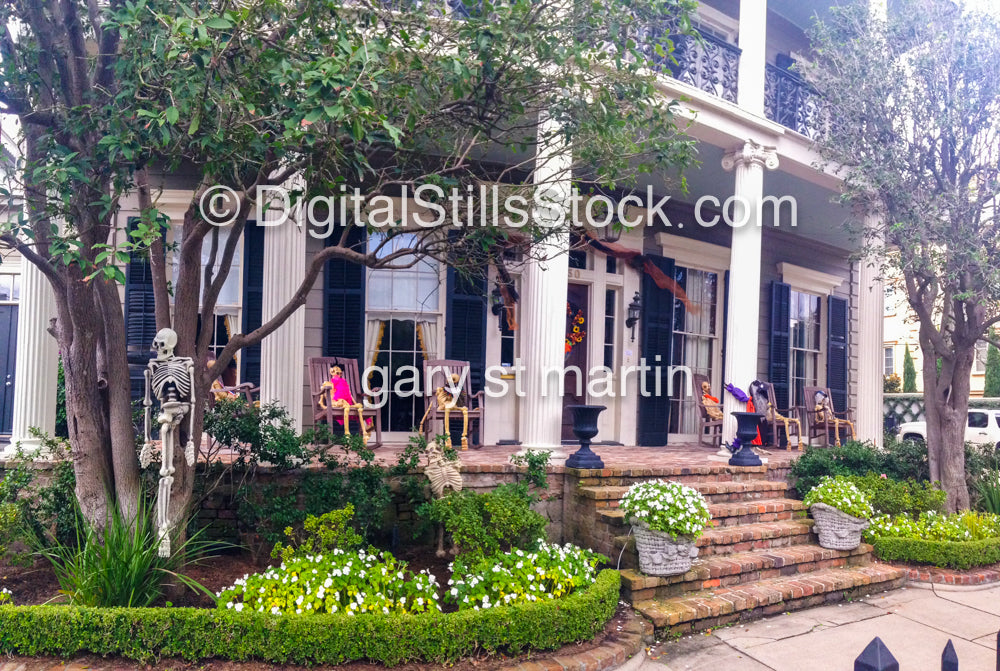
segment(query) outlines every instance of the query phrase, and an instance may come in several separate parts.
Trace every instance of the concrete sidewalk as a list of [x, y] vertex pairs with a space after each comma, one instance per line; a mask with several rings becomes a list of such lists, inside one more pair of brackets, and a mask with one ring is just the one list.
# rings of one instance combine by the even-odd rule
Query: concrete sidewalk
[[749, 624], [716, 629], [710, 633], [685, 636], [679, 640], [659, 643], [651, 649], [640, 668], [644, 671], [706, 671], [720, 669], [733, 671], [851, 671], [855, 659], [875, 636], [879, 636], [899, 662], [901, 671], [940, 671], [942, 652], [948, 640], [952, 639], [962, 669], [976, 671], [997, 669], [997, 633], [1000, 629], [1000, 585], [977, 587], [925, 586], [921, 584], [872, 596], [859, 601], [815, 608], [773, 617]]

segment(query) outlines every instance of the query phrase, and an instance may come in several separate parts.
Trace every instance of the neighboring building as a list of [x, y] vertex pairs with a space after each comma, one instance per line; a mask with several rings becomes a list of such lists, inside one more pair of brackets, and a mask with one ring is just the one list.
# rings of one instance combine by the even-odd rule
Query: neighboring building
[[[639, 191], [674, 197], [664, 209], [668, 219], [626, 231], [616, 244], [576, 250], [543, 265], [514, 263], [518, 288], [517, 331], [489, 309], [493, 276], [484, 286], [468, 286], [447, 269], [429, 261], [404, 271], [371, 270], [332, 260], [301, 311], [259, 347], [240, 354], [239, 379], [262, 384], [262, 398], [282, 401], [302, 425], [311, 417], [306, 361], [313, 356], [340, 355], [391, 368], [437, 358], [470, 360], [477, 389], [487, 366], [523, 363], [527, 389], [539, 388], [541, 372], [565, 341], [564, 305], [583, 316], [588, 334], [566, 359], [584, 369], [607, 364], [618, 387], [625, 367], [638, 365], [640, 359], [684, 366], [709, 377], [716, 396], [727, 381], [745, 389], [755, 377], [775, 383], [780, 404], [805, 405], [804, 385], [830, 386], [836, 407], [856, 409], [860, 438], [881, 439], [883, 290], [874, 270], [851, 260], [852, 243], [841, 225], [850, 213], [832, 202], [839, 181], [817, 169], [812, 143], [825, 122], [813, 93], [787, 69], [808, 47], [805, 31], [814, 10], [795, 0], [708, 0], [697, 11], [705, 42], [680, 41], [677, 66], [664, 68], [660, 87], [665, 97], [683, 99], [695, 115], [689, 133], [697, 140], [701, 165], [687, 174], [689, 193], [685, 196], [668, 187], [668, 175], [649, 175]], [[545, 398], [487, 398], [482, 442], [517, 441], [528, 447], [553, 447], [565, 436], [563, 405], [586, 400], [604, 405], [598, 440], [645, 446], [695, 442], [698, 425], [695, 397], [681, 391], [640, 399], [633, 376], [626, 396]], [[305, 261], [323, 242], [296, 234], [295, 226], [249, 227], [216, 312], [219, 345], [232, 332], [249, 329], [274, 312], [302, 276]], [[130, 349], [145, 351], [153, 337], [152, 298], [145, 263], [136, 258], [128, 269], [124, 293]], [[763, 226], [699, 225], [692, 205], [705, 196], [742, 199], [752, 207], [762, 203]], [[388, 441], [405, 441], [424, 410], [419, 400], [390, 397], [383, 418]], [[169, 179], [159, 207], [177, 223], [191, 196], [182, 179]], [[685, 292], [688, 304], [657, 283], [655, 270], [636, 269], [627, 259], [640, 253]], [[19, 340], [18, 360], [54, 355], [54, 342], [35, 341], [23, 349]], [[643, 308], [634, 332], [624, 322], [636, 292]], [[20, 317], [45, 324], [50, 315], [40, 308]], [[134, 203], [123, 204], [122, 221], [136, 215]], [[766, 196], [794, 198], [779, 205], [763, 203]], [[649, 218], [649, 211], [635, 207], [630, 216]], [[726, 410], [742, 409], [726, 394]]]
[[[919, 342], [919, 325], [916, 315], [908, 305], [903, 291], [889, 288], [886, 292], [884, 309], [883, 374], [888, 375], [896, 373], [902, 381], [906, 346], [908, 346], [916, 371], [916, 390], [920, 393], [924, 392], [922, 375], [923, 355]], [[981, 341], [976, 344], [976, 354], [970, 380], [970, 397], [982, 397], [984, 390], [988, 343]]]

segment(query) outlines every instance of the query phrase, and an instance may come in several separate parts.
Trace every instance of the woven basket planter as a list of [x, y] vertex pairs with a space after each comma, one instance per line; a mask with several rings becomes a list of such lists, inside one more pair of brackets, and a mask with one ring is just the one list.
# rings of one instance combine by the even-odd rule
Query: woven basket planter
[[642, 574], [657, 576], [667, 576], [685, 573], [690, 570], [693, 560], [698, 554], [698, 550], [693, 539], [686, 537], [679, 537], [676, 541], [668, 533], [651, 530], [633, 521], [640, 570]]
[[861, 542], [863, 530], [869, 526], [869, 521], [851, 516], [835, 508], [823, 503], [817, 503], [810, 506], [810, 512], [815, 522], [812, 530], [819, 536], [819, 544], [825, 548], [839, 550], [851, 550], [857, 548]]

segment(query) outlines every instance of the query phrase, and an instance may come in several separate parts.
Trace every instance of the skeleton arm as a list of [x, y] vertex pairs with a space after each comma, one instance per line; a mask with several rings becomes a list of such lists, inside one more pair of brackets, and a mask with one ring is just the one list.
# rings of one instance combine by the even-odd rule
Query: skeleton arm
[[195, 371], [193, 361], [189, 361], [187, 367], [187, 371], [190, 384], [190, 407], [188, 415], [189, 423], [189, 431], [188, 440], [185, 449], [185, 458], [188, 466], [194, 466], [195, 462], [195, 449], [193, 440], [194, 434], [194, 423], [196, 404], [196, 398]]
[[151, 460], [151, 408], [152, 404], [151, 397], [151, 373], [148, 365], [144, 372], [144, 397], [143, 401], [144, 411], [144, 442], [140, 454], [140, 466], [145, 469], [149, 464]]

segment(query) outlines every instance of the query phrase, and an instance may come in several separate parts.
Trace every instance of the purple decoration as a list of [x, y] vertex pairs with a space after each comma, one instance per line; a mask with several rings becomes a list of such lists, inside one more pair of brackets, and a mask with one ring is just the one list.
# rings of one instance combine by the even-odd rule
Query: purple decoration
[[746, 403], [750, 398], [747, 394], [740, 389], [736, 387], [731, 383], [725, 385], [725, 389], [731, 393], [738, 402]]

